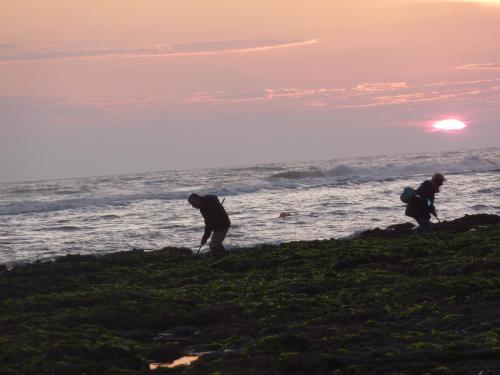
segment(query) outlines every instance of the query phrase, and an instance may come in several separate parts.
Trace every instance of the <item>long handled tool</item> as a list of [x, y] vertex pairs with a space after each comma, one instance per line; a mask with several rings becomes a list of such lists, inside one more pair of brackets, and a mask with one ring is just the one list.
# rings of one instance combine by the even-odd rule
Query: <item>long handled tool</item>
[[203, 245], [200, 245], [198, 250], [196, 254], [198, 256]]

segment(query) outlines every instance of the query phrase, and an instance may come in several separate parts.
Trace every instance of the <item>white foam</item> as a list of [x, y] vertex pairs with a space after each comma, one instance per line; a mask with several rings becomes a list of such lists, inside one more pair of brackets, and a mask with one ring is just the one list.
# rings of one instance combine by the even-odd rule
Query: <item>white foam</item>
[[323, 186], [366, 183], [374, 181], [428, 177], [433, 173], [438, 171], [447, 175], [464, 173], [500, 171], [500, 161], [497, 152], [479, 152], [470, 154], [457, 152], [440, 155], [411, 155], [350, 159], [334, 162], [314, 162], [239, 168], [215, 169], [194, 172], [190, 171], [161, 172], [154, 174], [143, 174], [67, 180], [58, 180], [43, 182], [12, 184], [0, 187], [0, 215], [11, 215], [85, 209], [95, 207], [122, 207], [142, 201], [184, 200], [192, 192], [230, 196], [250, 194], [261, 192], [306, 189]]
[[446, 174], [481, 172], [500, 171], [500, 161], [493, 160], [476, 156], [467, 156], [458, 159], [436, 158], [427, 158], [409, 162], [403, 158], [400, 162], [394, 161], [383, 163], [368, 162], [363, 165], [359, 163], [340, 163], [321, 170], [292, 170], [276, 173], [269, 176], [270, 180], [278, 180], [282, 179], [293, 180], [297, 180], [314, 179], [315, 184], [320, 183], [319, 179], [324, 178], [326, 183], [343, 182], [347, 181], [355, 183], [373, 181], [380, 181], [397, 178], [406, 178], [419, 175], [428, 174], [430, 178], [431, 173], [440, 172]]

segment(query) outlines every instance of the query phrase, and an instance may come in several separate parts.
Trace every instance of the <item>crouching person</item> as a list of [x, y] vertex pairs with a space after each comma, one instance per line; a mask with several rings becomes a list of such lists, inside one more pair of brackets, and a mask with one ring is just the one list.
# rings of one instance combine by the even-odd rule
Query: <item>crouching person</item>
[[405, 215], [412, 217], [416, 220], [419, 225], [419, 230], [428, 233], [432, 232], [431, 214], [437, 218], [436, 210], [434, 204], [435, 194], [439, 193], [440, 188], [445, 180], [444, 176], [439, 173], [435, 173], [430, 180], [424, 181], [409, 200], [406, 210]]

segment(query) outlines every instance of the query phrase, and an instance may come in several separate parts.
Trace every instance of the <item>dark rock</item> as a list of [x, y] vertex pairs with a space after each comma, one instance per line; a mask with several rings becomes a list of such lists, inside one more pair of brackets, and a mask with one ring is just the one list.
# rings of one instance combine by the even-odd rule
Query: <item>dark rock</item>
[[213, 324], [222, 323], [227, 323], [232, 321], [243, 315], [244, 310], [239, 305], [227, 303], [206, 307], [207, 308], [202, 308], [193, 314], [193, 319], [196, 324], [201, 325]]
[[326, 241], [299, 241], [278, 246], [263, 246], [232, 252], [222, 259], [197, 259], [185, 250], [132, 251], [95, 257], [75, 256], [52, 262], [40, 262], [0, 271], [0, 374], [41, 374], [88, 374], [133, 375], [147, 373], [148, 360], [167, 363], [192, 352], [213, 352], [186, 368], [160, 369], [158, 373], [267, 375], [302, 374], [457, 374], [477, 374], [480, 369], [491, 369], [495, 374], [499, 368], [498, 329], [500, 325], [499, 273], [500, 261], [500, 226], [495, 215], [475, 215], [436, 225], [436, 233], [429, 236], [414, 234], [410, 224], [375, 230], [372, 237]]
[[[433, 232], [440, 232], [444, 231], [449, 232], [464, 232], [476, 228], [480, 226], [498, 224], [500, 223], [500, 216], [489, 214], [476, 214], [472, 215], [469, 215], [449, 221], [444, 221], [433, 224]], [[415, 233], [415, 225], [409, 222], [392, 225], [384, 229], [377, 228], [365, 231], [359, 234], [359, 237], [374, 237], [393, 238]]]
[[181, 345], [177, 344], [167, 343], [164, 344], [160, 343], [155, 343], [150, 346], [143, 353], [143, 357], [149, 360], [156, 362], [171, 362], [178, 358], [182, 357], [184, 354]]
[[167, 247], [165, 247], [161, 249], [156, 252], [167, 258], [174, 259], [184, 258], [193, 256], [193, 251], [187, 248]]
[[287, 374], [322, 374], [331, 373], [331, 371], [341, 367], [343, 363], [335, 359], [316, 353], [299, 352], [297, 353], [288, 353], [281, 356], [280, 360], [280, 364]]
[[145, 329], [136, 329], [134, 330], [126, 331], [122, 333], [122, 337], [128, 339], [145, 341], [150, 339], [154, 337], [155, 333], [151, 330]]
[[466, 215], [460, 218], [455, 219], [451, 221], [444, 221], [433, 225], [433, 230], [438, 231], [456, 231], [458, 232], [465, 231], [485, 225], [500, 224], [500, 216], [495, 215], [491, 214], [475, 214], [473, 215]]

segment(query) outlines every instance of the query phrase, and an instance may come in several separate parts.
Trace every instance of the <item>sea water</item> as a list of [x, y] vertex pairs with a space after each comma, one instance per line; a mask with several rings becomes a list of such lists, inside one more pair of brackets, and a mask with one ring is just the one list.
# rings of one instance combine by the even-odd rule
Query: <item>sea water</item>
[[[186, 200], [190, 193], [215, 194], [222, 200], [233, 224], [224, 245], [229, 249], [266, 243], [346, 237], [367, 229], [410, 221], [404, 214], [405, 206], [398, 197], [405, 186], [416, 187], [435, 172], [442, 172], [447, 178], [435, 203], [441, 220], [450, 220], [468, 214], [485, 213], [500, 214], [500, 148], [480, 150], [379, 156], [294, 163], [275, 163], [240, 167], [146, 173], [0, 184], [0, 263], [10, 265], [20, 262], [48, 259], [65, 254], [100, 254], [137, 248], [151, 250], [169, 246], [198, 248], [203, 231], [203, 220], [198, 210], [192, 208]], [[290, 215], [284, 218], [279, 217], [282, 211]]]

